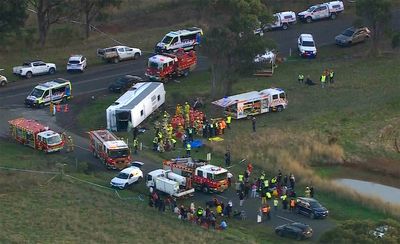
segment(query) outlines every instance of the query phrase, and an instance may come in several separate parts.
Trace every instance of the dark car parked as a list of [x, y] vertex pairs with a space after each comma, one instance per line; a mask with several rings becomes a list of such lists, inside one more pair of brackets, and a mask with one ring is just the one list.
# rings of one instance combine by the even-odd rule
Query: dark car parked
[[305, 239], [310, 238], [312, 237], [313, 231], [311, 227], [307, 225], [302, 223], [295, 222], [293, 223], [287, 224], [279, 226], [275, 228], [275, 233], [282, 237], [289, 237], [294, 238], [297, 240], [301, 240]]
[[297, 213], [302, 214], [308, 216], [312, 219], [319, 218], [324, 218], [328, 216], [329, 211], [324, 207], [316, 200], [312, 198], [300, 197], [297, 198], [296, 211]]
[[125, 75], [121, 77], [117, 79], [117, 80], [110, 84], [108, 88], [110, 92], [114, 92], [121, 93], [126, 91], [130, 88], [135, 84], [139, 82], [142, 82], [143, 80], [141, 77], [132, 75]]
[[358, 28], [352, 27], [343, 31], [342, 33], [335, 37], [335, 41], [337, 45], [342, 46], [350, 46], [350, 45], [365, 41], [366, 40], [370, 37], [370, 30], [366, 27]]

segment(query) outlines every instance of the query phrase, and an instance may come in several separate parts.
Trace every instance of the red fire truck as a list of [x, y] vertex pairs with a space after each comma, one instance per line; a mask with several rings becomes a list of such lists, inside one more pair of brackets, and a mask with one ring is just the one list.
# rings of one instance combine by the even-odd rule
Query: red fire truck
[[205, 162], [197, 162], [192, 160], [192, 158], [178, 158], [174, 159], [168, 160], [163, 161], [163, 170], [170, 170], [175, 173], [180, 175], [186, 177], [191, 180], [192, 187], [198, 190], [202, 191], [206, 193], [211, 192], [222, 192], [228, 188], [227, 170], [221, 167], [212, 165]]
[[130, 166], [132, 161], [129, 147], [124, 141], [117, 138], [114, 134], [107, 130], [97, 130], [88, 132], [90, 140], [90, 149], [95, 157], [99, 158], [105, 165], [108, 169], [122, 169]]
[[151, 80], [165, 82], [169, 79], [173, 77], [188, 76], [189, 72], [195, 69], [197, 62], [197, 57], [195, 51], [184, 52], [184, 50], [180, 48], [176, 53], [172, 54], [165, 53], [156, 55], [149, 58], [147, 67], [145, 75]]
[[61, 136], [57, 133], [51, 130], [47, 127], [41, 124], [34, 120], [30, 120], [23, 118], [18, 118], [8, 122], [10, 127], [10, 134], [12, 138], [19, 142], [23, 144], [31, 147], [38, 150], [41, 150], [47, 153], [54, 152], [62, 150], [65, 142]]

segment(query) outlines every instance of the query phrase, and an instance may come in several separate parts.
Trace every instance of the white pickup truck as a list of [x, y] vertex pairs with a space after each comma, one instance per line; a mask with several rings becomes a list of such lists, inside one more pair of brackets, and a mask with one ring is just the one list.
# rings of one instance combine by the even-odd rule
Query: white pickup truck
[[298, 18], [302, 21], [309, 23], [316, 20], [327, 18], [336, 19], [337, 15], [342, 12], [344, 11], [344, 5], [342, 1], [332, 1], [330, 2], [324, 3], [317, 5], [311, 6], [308, 10], [298, 13]]
[[21, 66], [19, 66], [13, 67], [13, 74], [23, 77], [30, 78], [34, 75], [47, 74], [54, 74], [56, 71], [56, 65], [53, 63], [46, 63], [40, 60], [36, 60], [34, 61], [26, 62]]
[[115, 47], [111, 47], [97, 50], [97, 56], [103, 59], [104, 61], [109, 62], [117, 63], [120, 61], [124, 60], [133, 59], [135, 60], [139, 58], [142, 54], [141, 50], [137, 48], [133, 48], [125, 46], [113, 46]]

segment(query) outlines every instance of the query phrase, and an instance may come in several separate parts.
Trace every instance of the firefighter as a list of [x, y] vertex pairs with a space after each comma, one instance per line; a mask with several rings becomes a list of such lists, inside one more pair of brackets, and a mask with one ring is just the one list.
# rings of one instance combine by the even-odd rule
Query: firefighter
[[189, 157], [191, 156], [191, 145], [192, 144], [188, 143], [186, 145], [186, 156]]
[[227, 115], [226, 118], [226, 124], [228, 129], [232, 128], [230, 126], [232, 117], [230, 116], [232, 115]]
[[74, 151], [74, 145], [73, 140], [71, 136], [68, 136], [67, 139], [67, 152], [71, 152]]
[[159, 141], [157, 136], [155, 136], [153, 140], [153, 151], [157, 151], [158, 147], [158, 141]]
[[173, 150], [175, 150], [176, 146], [176, 141], [177, 143], [176, 138], [175, 140], [172, 136], [171, 141], [171, 142]]
[[305, 194], [306, 195], [304, 196], [309, 198], [311, 194], [311, 192], [308, 186], [306, 186]]
[[134, 152], [134, 154], [137, 154], [138, 152], [139, 142], [137, 138], [135, 138], [133, 142]]
[[185, 102], [184, 109], [185, 116], [186, 114], [188, 116], [190, 112], [190, 106], [188, 102]]
[[277, 211], [278, 209], [278, 204], [279, 202], [277, 198], [275, 198], [273, 202], [274, 206], [274, 210]]
[[267, 204], [265, 204], [262, 208], [262, 210], [263, 216], [267, 216], [268, 219], [272, 219], [270, 217], [270, 206]]

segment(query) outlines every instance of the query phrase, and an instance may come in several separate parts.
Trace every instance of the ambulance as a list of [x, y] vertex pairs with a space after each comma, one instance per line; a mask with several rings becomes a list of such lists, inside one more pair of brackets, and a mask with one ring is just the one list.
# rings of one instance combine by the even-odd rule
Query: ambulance
[[230, 116], [235, 119], [240, 119], [264, 113], [275, 111], [280, 112], [287, 108], [288, 103], [287, 96], [284, 90], [280, 88], [271, 88], [260, 91], [252, 91], [245, 93], [240, 94], [222, 98], [211, 103], [218, 106], [224, 108], [224, 113]]
[[58, 78], [53, 80], [37, 85], [30, 93], [25, 100], [25, 105], [28, 107], [32, 107], [41, 108], [48, 105], [52, 102], [57, 103], [65, 102], [71, 98], [72, 98], [71, 92], [72, 90], [72, 86], [70, 81], [62, 78]]
[[182, 30], [172, 31], [166, 34], [162, 40], [155, 46], [155, 53], [174, 52], [181, 48], [186, 51], [191, 50], [195, 50], [198, 45], [200, 45], [201, 39], [203, 32], [201, 28], [196, 27], [192, 27]]

